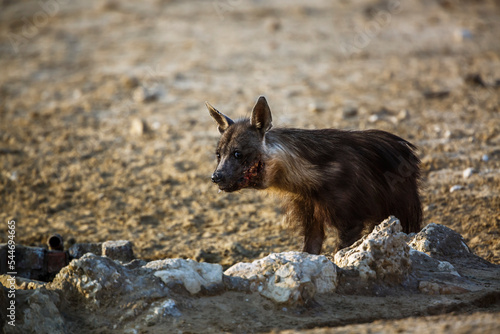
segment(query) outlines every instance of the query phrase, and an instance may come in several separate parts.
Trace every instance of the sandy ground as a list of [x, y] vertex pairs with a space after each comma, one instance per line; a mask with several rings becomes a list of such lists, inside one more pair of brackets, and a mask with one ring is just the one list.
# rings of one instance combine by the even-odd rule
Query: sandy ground
[[[142, 1], [138, 3], [114, 1], [4, 1], [0, 3], [0, 222], [16, 219], [16, 243], [41, 246], [52, 232], [62, 234], [67, 243], [128, 239], [134, 243], [136, 256], [148, 260], [177, 256], [228, 265], [253, 260], [269, 253], [300, 249], [301, 238], [284, 227], [278, 200], [263, 193], [247, 190], [231, 194], [219, 193], [209, 178], [215, 166], [214, 148], [219, 135], [203, 104], [206, 100], [231, 117], [248, 116], [257, 96], [265, 94], [272, 108], [275, 126], [356, 129], [378, 128], [394, 132], [418, 145], [423, 163], [423, 185], [424, 225], [433, 222], [443, 224], [462, 234], [475, 254], [500, 265], [500, 42], [500, 7], [497, 1], [286, 1]], [[290, 328], [283, 319], [275, 328]], [[476, 319], [490, 318], [479, 313], [469, 316]], [[331, 253], [333, 236], [324, 251]], [[6, 242], [6, 235], [1, 233], [0, 242]], [[472, 168], [467, 179], [463, 171]]]

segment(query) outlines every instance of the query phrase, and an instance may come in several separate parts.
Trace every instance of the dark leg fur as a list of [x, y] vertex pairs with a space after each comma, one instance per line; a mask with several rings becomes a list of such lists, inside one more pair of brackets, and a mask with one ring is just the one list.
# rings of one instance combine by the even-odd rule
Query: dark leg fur
[[330, 216], [324, 206], [314, 200], [310, 205], [312, 208], [312, 219], [310, 225], [304, 226], [304, 244], [303, 251], [312, 254], [320, 254], [323, 242], [325, 238], [325, 230], [324, 226], [329, 223]]
[[319, 255], [321, 252], [323, 242], [325, 235], [323, 224], [315, 224], [318, 223], [314, 221], [312, 225], [305, 226], [304, 241], [303, 250], [301, 251], [311, 254], [315, 254]]
[[328, 206], [322, 204], [318, 201], [309, 202], [305, 200], [303, 201], [295, 201], [293, 205], [295, 207], [288, 213], [294, 213], [292, 219], [302, 223], [301, 227], [301, 231], [304, 238], [303, 251], [312, 254], [320, 254], [325, 236], [325, 225], [336, 226], [338, 230], [338, 239], [336, 251], [349, 246], [359, 239], [361, 236], [364, 224], [361, 220], [355, 221], [353, 219], [336, 219], [332, 221], [333, 214], [331, 214]]
[[361, 238], [364, 225], [362, 221], [352, 222], [352, 225], [348, 226], [348, 228], [344, 229], [338, 229], [338, 240], [335, 251], [336, 252], [351, 245], [359, 239]]
[[325, 231], [324, 226], [325, 222], [325, 218], [320, 207], [313, 201], [305, 199], [295, 199], [289, 201], [286, 206], [287, 216], [286, 216], [289, 223], [296, 224], [301, 224], [296, 227], [299, 227], [304, 238], [303, 251], [312, 254], [320, 254], [325, 236]]

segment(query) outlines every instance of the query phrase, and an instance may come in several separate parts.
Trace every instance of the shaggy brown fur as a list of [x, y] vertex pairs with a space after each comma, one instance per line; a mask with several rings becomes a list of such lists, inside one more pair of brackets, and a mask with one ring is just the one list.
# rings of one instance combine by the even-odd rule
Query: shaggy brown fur
[[211, 179], [222, 191], [232, 192], [244, 188], [267, 189], [280, 193], [284, 198], [288, 221], [299, 226], [304, 238], [303, 251], [314, 254], [320, 254], [327, 226], [334, 227], [338, 232], [338, 249], [347, 247], [360, 238], [364, 227], [371, 228], [390, 215], [398, 217], [406, 233], [419, 231], [422, 213], [418, 190], [420, 173], [418, 157], [414, 154], [415, 146], [393, 134], [378, 130], [356, 131], [345, 131], [334, 129], [311, 130], [279, 128], [272, 129], [272, 116], [265, 97], [260, 97], [252, 112], [251, 118], [234, 121], [207, 104], [210, 113], [217, 123], [221, 137], [216, 150], [218, 165]]

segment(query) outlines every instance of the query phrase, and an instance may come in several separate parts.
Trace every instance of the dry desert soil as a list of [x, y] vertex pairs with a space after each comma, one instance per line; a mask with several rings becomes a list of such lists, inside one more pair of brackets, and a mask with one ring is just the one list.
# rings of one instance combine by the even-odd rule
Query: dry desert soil
[[[281, 223], [283, 214], [278, 199], [257, 190], [220, 194], [209, 178], [216, 164], [214, 152], [219, 135], [204, 105], [205, 100], [233, 118], [248, 116], [259, 94], [266, 96], [273, 112], [274, 125], [300, 128], [384, 129], [417, 144], [422, 162], [424, 222], [444, 224], [461, 234], [474, 253], [492, 263], [500, 265], [500, 1], [409, 1], [248, 1], [226, 0], [188, 1], [147, 0], [143, 1], [5, 1], [0, 2], [0, 222], [6, 232], [8, 220], [16, 220], [16, 243], [31, 246], [43, 246], [51, 233], [60, 233], [68, 243], [126, 239], [133, 242], [136, 257], [146, 260], [180, 257], [221, 264], [225, 268], [239, 261], [252, 261], [273, 252], [300, 250], [301, 238]], [[213, 312], [210, 304], [200, 310], [200, 318], [210, 319], [210, 327], [179, 325], [179, 331], [246, 332], [293, 330], [321, 327], [314, 332], [358, 333], [433, 332], [441, 333], [494, 332], [500, 329], [500, 301], [442, 310], [434, 314], [399, 310], [406, 297], [385, 300], [345, 296], [336, 297], [335, 302], [319, 300], [319, 308], [283, 315], [283, 310], [252, 295], [247, 316], [254, 319], [232, 328], [228, 319], [237, 311], [245, 312], [241, 297], [233, 292], [209, 299], [227, 307], [227, 312]], [[421, 297], [411, 301], [419, 311], [430, 299]], [[323, 253], [332, 253], [334, 236], [331, 232]], [[5, 232], [0, 233], [0, 244], [8, 240]]]

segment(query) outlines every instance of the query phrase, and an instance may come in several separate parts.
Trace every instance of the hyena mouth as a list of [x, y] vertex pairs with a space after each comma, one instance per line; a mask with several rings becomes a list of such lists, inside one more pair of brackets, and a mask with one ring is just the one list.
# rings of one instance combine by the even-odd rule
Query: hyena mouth
[[250, 187], [254, 187], [258, 186], [259, 182], [259, 176], [260, 176], [264, 166], [263, 162], [259, 160], [249, 168], [244, 171], [243, 175], [238, 181], [238, 185], [242, 188]]

